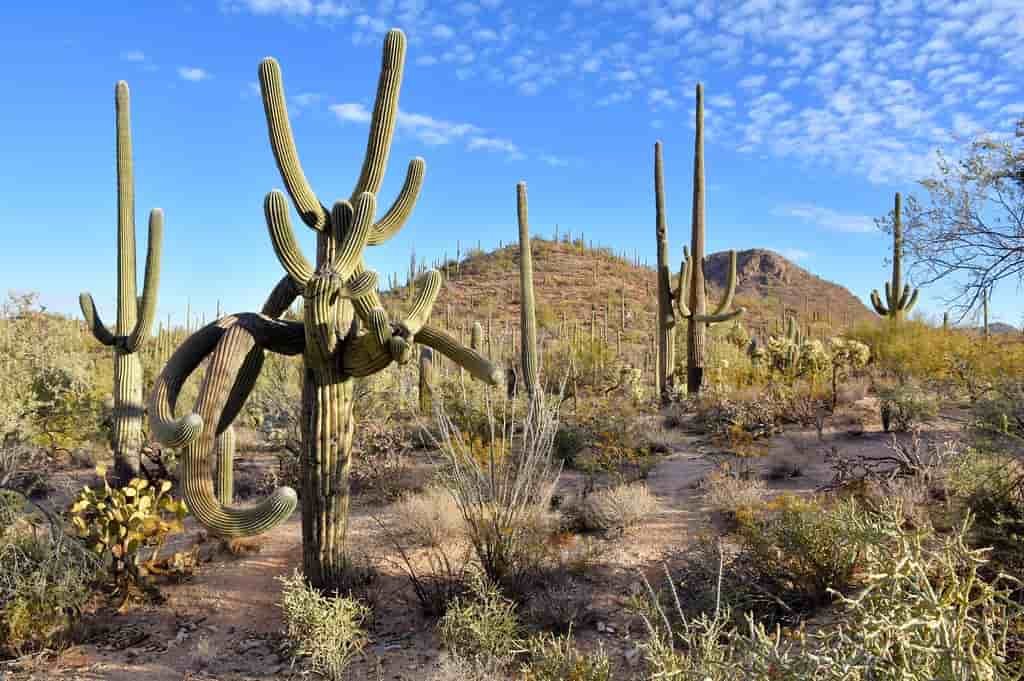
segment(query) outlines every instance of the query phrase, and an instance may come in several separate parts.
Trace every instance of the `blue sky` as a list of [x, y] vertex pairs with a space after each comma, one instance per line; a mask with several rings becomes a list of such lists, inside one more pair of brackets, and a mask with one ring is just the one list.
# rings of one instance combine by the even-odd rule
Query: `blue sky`
[[[3, 9], [2, 127], [0, 289], [39, 290], [50, 309], [77, 314], [78, 291], [91, 290], [107, 322], [114, 317], [116, 208], [113, 91], [117, 79], [131, 86], [140, 280], [148, 209], [161, 206], [167, 215], [159, 316], [181, 322], [187, 303], [211, 319], [218, 299], [226, 311], [256, 310], [282, 271], [271, 250], [262, 213], [264, 194], [282, 186], [270, 150], [256, 80], [258, 61], [269, 54], [280, 61], [301, 161], [322, 203], [347, 197], [359, 172], [378, 73], [384, 30], [399, 26], [409, 39], [399, 125], [379, 205], [390, 205], [413, 155], [427, 159], [425, 186], [413, 218], [395, 239], [368, 252], [367, 263], [383, 275], [406, 269], [411, 248], [429, 260], [480, 240], [487, 247], [516, 238], [515, 182], [528, 182], [532, 231], [549, 237], [555, 226], [654, 261], [653, 143], [664, 141], [670, 242], [675, 255], [689, 239], [694, 84], [705, 83], [709, 249], [769, 247], [864, 298], [887, 279], [890, 239], [874, 229], [873, 218], [890, 210], [894, 191], [921, 193], [914, 181], [934, 168], [933, 153], [981, 131], [1012, 134], [1014, 120], [1024, 115], [1024, 4], [1016, 0], [824, 2], [801, 0], [515, 2], [511, 0], [227, 0], [207, 3], [12, 3]], [[1014, 283], [997, 290], [991, 319], [1020, 325], [1024, 305]], [[921, 309], [941, 316], [941, 286], [921, 291]], [[312, 232], [296, 223], [311, 253]]]

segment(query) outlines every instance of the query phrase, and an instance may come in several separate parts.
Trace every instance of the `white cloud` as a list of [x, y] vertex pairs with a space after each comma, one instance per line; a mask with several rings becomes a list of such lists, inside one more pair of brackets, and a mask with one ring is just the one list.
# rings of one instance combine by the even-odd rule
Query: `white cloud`
[[874, 220], [871, 216], [843, 214], [828, 208], [806, 203], [781, 205], [772, 211], [774, 215], [785, 217], [793, 217], [831, 231], [858, 233], [867, 233], [875, 230]]
[[454, 30], [445, 24], [438, 24], [433, 27], [431, 34], [434, 38], [441, 40], [447, 40], [453, 37], [455, 34]]
[[142, 51], [136, 50], [131, 50], [129, 51], [125, 51], [120, 54], [120, 58], [125, 61], [134, 62], [142, 62], [146, 61], [146, 55]]
[[365, 108], [362, 104], [356, 103], [344, 103], [340, 104], [332, 105], [329, 108], [340, 120], [367, 123], [371, 120], [371, 111]]
[[753, 75], [742, 78], [738, 83], [739, 87], [749, 90], [756, 90], [762, 87], [766, 81], [766, 76], [762, 75]]
[[473, 136], [469, 141], [466, 148], [471, 151], [478, 150], [502, 152], [508, 155], [508, 157], [514, 160], [519, 160], [525, 158], [524, 154], [519, 150], [518, 146], [506, 139], [480, 136]]
[[179, 76], [186, 81], [197, 82], [208, 79], [212, 77], [208, 72], [201, 68], [195, 67], [179, 67], [178, 72]]
[[568, 165], [568, 161], [556, 156], [548, 154], [541, 154], [539, 157], [541, 161], [552, 167], [564, 167]]

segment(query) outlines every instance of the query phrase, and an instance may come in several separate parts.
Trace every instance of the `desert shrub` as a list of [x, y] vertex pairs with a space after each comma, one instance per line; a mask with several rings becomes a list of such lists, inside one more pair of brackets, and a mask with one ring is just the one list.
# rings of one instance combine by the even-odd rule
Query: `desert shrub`
[[545, 575], [545, 579], [539, 583], [538, 588], [532, 592], [528, 606], [524, 612], [525, 618], [530, 624], [547, 630], [563, 633], [570, 631], [572, 627], [590, 623], [595, 615], [592, 606], [592, 599], [585, 589], [580, 588], [579, 582], [564, 570]]
[[350, 474], [350, 482], [353, 494], [369, 494], [382, 501], [393, 501], [404, 491], [403, 475], [407, 468], [407, 456], [412, 448], [412, 439], [406, 430], [390, 418], [359, 421], [353, 440], [353, 459]]
[[644, 483], [621, 484], [595, 491], [575, 501], [565, 511], [576, 527], [584, 531], [621, 532], [635, 527], [657, 510], [658, 502]]
[[817, 500], [783, 494], [760, 507], [736, 514], [738, 523], [735, 536], [740, 549], [728, 569], [745, 575], [750, 586], [768, 597], [764, 603], [768, 619], [791, 620], [795, 616], [812, 612], [831, 601], [830, 590], [843, 590], [853, 584], [855, 572], [863, 565], [865, 546], [884, 538], [872, 515], [859, 509], [854, 500], [843, 500], [827, 505]]
[[934, 396], [928, 394], [917, 384], [909, 382], [889, 387], [879, 388], [878, 393], [880, 404], [880, 412], [884, 430], [887, 432], [891, 429], [897, 432], [907, 432], [913, 427], [931, 420], [938, 414], [938, 404]]
[[[122, 488], [112, 488], [106, 478], [106, 469], [100, 465], [96, 470], [102, 479], [102, 487], [84, 487], [69, 508], [71, 524], [76, 534], [102, 561], [117, 592], [126, 597], [130, 591], [140, 588], [154, 596], [156, 591], [148, 579], [160, 551], [169, 535], [181, 531], [187, 510], [184, 502], [176, 500], [169, 494], [172, 484], [167, 480], [152, 486], [145, 480], [135, 478]], [[148, 557], [143, 553], [152, 550]]]
[[739, 511], [748, 510], [758, 507], [764, 499], [767, 493], [767, 489], [763, 481], [755, 477], [741, 475], [727, 463], [721, 465], [707, 475], [704, 481], [705, 486], [704, 493], [705, 499], [714, 509], [727, 514], [734, 515]]
[[482, 575], [476, 575], [472, 581], [471, 591], [468, 595], [456, 598], [437, 625], [441, 641], [453, 654], [463, 658], [509, 662], [523, 650], [522, 629], [515, 610], [515, 603], [505, 597], [496, 585]]
[[[832, 404], [833, 410], [840, 401], [839, 383], [846, 380], [853, 372], [865, 367], [870, 359], [870, 348], [860, 341], [838, 337], [834, 337], [829, 340], [828, 348], [829, 368], [831, 372], [832, 390]], [[851, 402], [856, 400], [847, 397], [846, 402]]]
[[529, 659], [523, 666], [521, 671], [523, 681], [611, 681], [613, 677], [609, 658], [601, 646], [597, 651], [585, 653], [576, 648], [570, 635], [558, 636], [550, 634], [542, 634], [531, 637], [526, 643]]
[[1024, 464], [1014, 455], [999, 451], [968, 449], [962, 456], [953, 461], [948, 473], [947, 482], [950, 492], [961, 498], [977, 520], [976, 529], [984, 543], [995, 547], [998, 551], [997, 558], [1024, 567]]
[[977, 435], [993, 437], [1013, 437], [1019, 440], [1024, 438], [1024, 381], [1019, 378], [1004, 378], [995, 382], [991, 389], [973, 403], [972, 408], [973, 429]]
[[438, 479], [453, 497], [464, 522], [465, 531], [483, 571], [494, 582], [515, 589], [524, 582], [534, 568], [537, 550], [551, 530], [551, 521], [548, 509], [560, 471], [552, 456], [554, 437], [558, 423], [557, 407], [549, 406], [542, 393], [526, 403], [523, 416], [519, 414], [517, 401], [505, 401], [499, 417], [492, 398], [485, 393], [485, 408], [488, 414], [491, 443], [500, 442], [508, 443], [507, 450], [493, 445], [482, 456], [473, 449], [472, 441], [440, 410], [438, 414], [442, 466]]
[[769, 436], [778, 430], [781, 423], [780, 396], [780, 387], [776, 385], [761, 395], [750, 393], [729, 394], [718, 390], [705, 390], [696, 405], [695, 421], [706, 432], [714, 436], [727, 438], [744, 432], [756, 438]]
[[97, 560], [76, 541], [64, 535], [62, 529], [26, 511], [23, 497], [13, 492], [0, 490], [0, 563], [4, 566], [0, 573], [0, 656], [17, 656], [45, 649], [59, 648], [68, 642], [71, 630], [91, 596], [92, 579], [97, 567]]
[[437, 486], [431, 486], [421, 493], [405, 495], [396, 505], [396, 530], [412, 540], [413, 544], [430, 547], [437, 547], [448, 541], [457, 540], [463, 536], [463, 519], [456, 501], [447, 489]]
[[566, 465], [571, 467], [575, 465], [577, 455], [588, 445], [588, 435], [584, 428], [579, 425], [561, 422], [555, 435], [553, 447], [554, 455]]
[[307, 661], [313, 671], [335, 681], [345, 678], [345, 671], [351, 661], [362, 649], [369, 639], [362, 626], [371, 614], [366, 606], [351, 598], [325, 596], [307, 584], [301, 574], [296, 571], [290, 577], [282, 576], [277, 577], [282, 585], [281, 608], [284, 616], [285, 634], [293, 658]]
[[706, 681], [740, 681], [880, 679], [886, 681], [964, 681], [1020, 678], [1024, 673], [1019, 654], [1014, 658], [1014, 637], [1018, 637], [1024, 609], [1012, 596], [1021, 583], [1005, 575], [986, 583], [978, 572], [985, 562], [985, 550], [971, 549], [966, 542], [970, 520], [939, 541], [928, 526], [910, 533], [902, 529], [903, 512], [893, 503], [880, 514], [865, 517], [883, 541], [864, 545], [864, 584], [856, 595], [834, 594], [839, 603], [835, 620], [809, 633], [801, 627], [785, 633], [777, 626], [770, 629], [748, 612], [740, 625], [730, 605], [717, 601], [712, 612], [688, 613], [671, 576], [668, 581], [669, 597], [655, 592], [644, 578], [647, 593], [634, 599], [632, 607], [642, 618], [649, 634], [645, 649], [651, 678], [676, 678]]

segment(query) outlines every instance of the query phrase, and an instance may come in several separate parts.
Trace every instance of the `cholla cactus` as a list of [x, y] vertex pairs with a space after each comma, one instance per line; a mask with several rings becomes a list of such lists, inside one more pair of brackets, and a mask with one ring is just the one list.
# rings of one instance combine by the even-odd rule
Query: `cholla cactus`
[[877, 290], [873, 290], [871, 294], [871, 300], [876, 312], [880, 315], [898, 321], [903, 320], [916, 304], [919, 290], [911, 289], [909, 284], [904, 285], [901, 293], [901, 262], [903, 246], [901, 215], [901, 194], [896, 192], [894, 201], [893, 220], [893, 258], [892, 281], [885, 284], [886, 300], [887, 305], [883, 305]]
[[823, 343], [816, 339], [809, 339], [803, 341], [799, 346], [796, 370], [799, 375], [811, 377], [813, 379], [822, 374], [831, 366], [830, 357]]
[[129, 89], [126, 82], [120, 80], [115, 87], [118, 222], [117, 241], [117, 280], [118, 284], [116, 325], [113, 332], [102, 323], [91, 294], [84, 292], [79, 295], [80, 306], [87, 324], [98, 341], [114, 350], [114, 409], [111, 442], [115, 465], [115, 476], [121, 484], [140, 476], [140, 456], [144, 408], [142, 400], [142, 367], [137, 353], [144, 341], [149, 339], [156, 308], [160, 269], [163, 215], [159, 207], [150, 211], [148, 241], [143, 292], [141, 298], [137, 298], [134, 193]]
[[[302, 170], [291, 132], [278, 62], [268, 58], [260, 62], [259, 77], [272, 150], [289, 195], [306, 225], [317, 233], [317, 257], [314, 265], [302, 254], [292, 229], [284, 194], [272, 190], [265, 199], [264, 210], [274, 250], [288, 276], [280, 285], [283, 294], [301, 292], [304, 301], [302, 322], [283, 321], [252, 313], [231, 314], [198, 331], [179, 348], [159, 377], [151, 397], [151, 424], [161, 440], [184, 448], [182, 475], [186, 502], [198, 521], [220, 537], [259, 534], [283, 520], [297, 504], [293, 489], [282, 487], [257, 506], [243, 509], [220, 504], [213, 494], [210, 457], [215, 432], [238, 414], [257, 376], [246, 364], [261, 360], [263, 351], [302, 356], [305, 369], [302, 406], [302, 526], [304, 574], [313, 586], [323, 589], [340, 589], [344, 573], [353, 429], [354, 379], [369, 376], [411, 358], [413, 342], [431, 347], [490, 385], [500, 383], [503, 373], [475, 351], [460, 346], [454, 338], [426, 323], [442, 282], [436, 270], [425, 273], [410, 312], [403, 321], [389, 322], [377, 292], [377, 275], [363, 266], [364, 248], [384, 243], [402, 228], [417, 199], [424, 172], [423, 159], [413, 159], [397, 199], [383, 217], [375, 221], [376, 197], [382, 182], [396, 120], [406, 44], [403, 32], [391, 29], [385, 38], [383, 62], [362, 171], [349, 200], [337, 201], [329, 211], [314, 194]], [[185, 379], [209, 356], [209, 363], [197, 403], [200, 412], [174, 419], [176, 398]]]

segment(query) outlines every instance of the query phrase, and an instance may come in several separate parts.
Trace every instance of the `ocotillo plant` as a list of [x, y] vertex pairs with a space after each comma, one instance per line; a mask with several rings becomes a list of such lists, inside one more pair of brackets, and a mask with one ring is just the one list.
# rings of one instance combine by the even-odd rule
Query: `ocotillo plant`
[[[275, 190], [266, 195], [264, 210], [276, 256], [304, 299], [302, 322], [281, 321], [247, 312], [228, 316], [198, 332], [181, 347], [161, 375], [152, 397], [154, 430], [187, 442], [183, 477], [186, 503], [199, 521], [218, 536], [242, 536], [260, 533], [281, 520], [282, 511], [295, 504], [295, 490], [282, 487], [255, 508], [222, 507], [211, 493], [208, 456], [217, 424], [234, 418], [255, 377], [238, 371], [239, 360], [231, 346], [241, 343], [287, 355], [302, 355], [304, 366], [302, 409], [302, 517], [303, 567], [306, 578], [315, 588], [340, 589], [347, 563], [345, 555], [353, 429], [354, 379], [375, 374], [395, 362], [408, 362], [414, 342], [435, 349], [489, 384], [501, 383], [502, 371], [427, 321], [442, 282], [436, 270], [427, 272], [406, 319], [390, 323], [377, 293], [377, 275], [364, 267], [364, 247], [382, 244], [401, 229], [417, 199], [424, 172], [423, 159], [410, 162], [403, 187], [391, 208], [375, 223], [376, 197], [382, 183], [397, 115], [406, 44], [404, 33], [391, 29], [385, 39], [381, 72], [362, 171], [349, 200], [337, 201], [329, 211], [314, 194], [302, 170], [291, 131], [279, 66], [271, 57], [260, 63], [259, 77], [272, 151], [293, 204], [306, 224], [317, 233], [317, 258], [312, 265], [301, 252], [290, 223], [285, 195]], [[180, 385], [206, 355], [211, 358], [197, 404], [204, 405], [206, 414], [193, 414], [175, 421], [172, 415]]]
[[525, 182], [518, 182], [517, 187], [517, 209], [520, 251], [520, 303], [521, 363], [523, 379], [528, 395], [532, 398], [537, 392], [539, 379], [537, 353], [537, 340], [535, 302], [533, 280], [532, 254], [529, 234], [527, 192]]
[[730, 250], [730, 270], [727, 278], [725, 294], [713, 313], [707, 315], [704, 269], [705, 221], [705, 192], [703, 130], [703, 87], [699, 82], [696, 87], [695, 139], [692, 225], [690, 253], [684, 252], [684, 261], [680, 271], [678, 289], [674, 297], [679, 315], [687, 320], [687, 389], [690, 394], [697, 394], [704, 384], [704, 361], [707, 325], [732, 319], [744, 313], [746, 308], [740, 307], [729, 312], [734, 297], [737, 281], [737, 258], [735, 250]]
[[117, 317], [113, 332], [102, 323], [91, 294], [84, 292], [80, 294], [80, 308], [97, 341], [114, 350], [114, 409], [111, 442], [118, 481], [125, 482], [140, 475], [140, 457], [144, 408], [142, 398], [142, 367], [137, 352], [142, 344], [149, 339], [156, 309], [159, 280], [163, 223], [163, 212], [157, 207], [149, 214], [148, 241], [142, 298], [137, 298], [134, 193], [129, 89], [126, 82], [120, 80], [115, 87], [117, 201], [118, 206], [117, 253]]
[[892, 277], [891, 281], [885, 283], [886, 305], [882, 304], [877, 290], [873, 290], [871, 294], [871, 302], [878, 314], [896, 321], [903, 320], [916, 304], [919, 291], [906, 284], [901, 288], [902, 271], [901, 266], [903, 243], [901, 217], [901, 194], [896, 192], [894, 201], [893, 218], [893, 246]]

